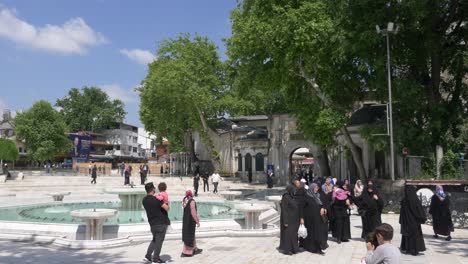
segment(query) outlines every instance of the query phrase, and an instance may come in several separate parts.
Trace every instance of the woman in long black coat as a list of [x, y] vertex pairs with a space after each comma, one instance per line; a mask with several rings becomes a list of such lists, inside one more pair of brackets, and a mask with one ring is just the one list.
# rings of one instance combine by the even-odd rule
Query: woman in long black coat
[[372, 180], [368, 180], [365, 188], [360, 198], [356, 203], [359, 207], [359, 214], [361, 215], [362, 223], [362, 233], [361, 238], [365, 239], [370, 232], [374, 231], [374, 229], [382, 223], [381, 219], [381, 215], [384, 204], [382, 199], [379, 194]]
[[291, 255], [299, 252], [298, 237], [298, 231], [300, 223], [299, 210], [298, 204], [294, 198], [295, 191], [295, 187], [291, 185], [286, 187], [286, 193], [282, 197], [281, 203], [280, 230], [280, 244], [278, 249], [285, 254]]
[[449, 198], [445, 193], [442, 186], [438, 185], [436, 188], [436, 193], [432, 196], [431, 201], [429, 213], [431, 214], [433, 219], [433, 224], [434, 236], [436, 239], [440, 235], [447, 236], [446, 239], [448, 241], [452, 240], [450, 234], [453, 228], [453, 223], [451, 218], [450, 207], [450, 202]]
[[304, 240], [304, 249], [310, 252], [315, 253], [323, 254], [322, 250], [326, 249], [326, 244], [328, 233], [328, 226], [326, 222], [324, 222], [321, 216], [327, 214], [320, 199], [320, 194], [318, 191], [319, 188], [317, 184], [312, 183], [309, 188], [304, 200], [304, 206], [303, 210], [304, 220], [304, 224], [307, 229], [307, 236]]
[[[332, 202], [331, 206], [333, 221], [332, 235], [336, 240], [339, 245], [342, 242], [348, 242], [351, 237], [350, 226], [350, 216], [348, 212], [349, 203], [349, 199], [347, 200], [340, 200], [336, 199]], [[343, 188], [344, 183], [340, 181], [334, 187], [334, 191], [336, 187], [337, 188]]]
[[416, 187], [407, 185], [404, 190], [405, 190], [404, 197], [401, 202], [400, 217], [399, 222], [401, 226], [401, 231], [402, 237], [400, 249], [406, 252], [406, 254], [416, 255], [420, 252], [426, 250], [422, 231], [421, 224], [425, 223], [427, 219], [426, 214], [420, 200], [418, 198], [416, 192]]

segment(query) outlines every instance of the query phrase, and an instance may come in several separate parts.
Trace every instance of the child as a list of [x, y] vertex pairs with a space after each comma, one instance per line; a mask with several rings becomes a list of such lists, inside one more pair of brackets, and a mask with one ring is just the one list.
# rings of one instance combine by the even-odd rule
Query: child
[[374, 229], [376, 230], [374, 231], [378, 244], [377, 249], [372, 242], [367, 242], [366, 244], [368, 252], [366, 256], [361, 259], [361, 264], [397, 264], [401, 263], [401, 257], [400, 250], [396, 247], [392, 245], [391, 241], [393, 237], [393, 229], [391, 225], [384, 223]]
[[158, 186], [159, 193], [154, 195], [158, 200], [162, 201], [166, 204], [169, 204], [169, 200], [168, 195], [166, 191], [167, 190], [167, 186], [164, 182], [160, 182]]
[[338, 185], [334, 185], [333, 188], [334, 189], [333, 192], [332, 196], [333, 200], [337, 200], [344, 201], [348, 199], [348, 195], [347, 195], [346, 191], [345, 191], [337, 186]]

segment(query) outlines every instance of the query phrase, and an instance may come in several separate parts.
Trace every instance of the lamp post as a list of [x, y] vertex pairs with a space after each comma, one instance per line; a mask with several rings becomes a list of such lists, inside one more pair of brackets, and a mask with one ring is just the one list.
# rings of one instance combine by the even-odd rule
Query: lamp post
[[393, 22], [389, 22], [386, 29], [382, 29], [377, 25], [376, 27], [377, 33], [384, 35], [386, 38], [387, 60], [387, 66], [388, 88], [388, 102], [387, 107], [388, 129], [388, 133], [390, 137], [390, 168], [391, 178], [393, 182], [395, 179], [394, 152], [394, 146], [393, 129], [392, 106], [392, 96], [391, 79], [390, 56], [390, 47], [389, 40], [390, 42], [389, 35], [392, 34], [397, 34], [398, 27], [395, 28]]

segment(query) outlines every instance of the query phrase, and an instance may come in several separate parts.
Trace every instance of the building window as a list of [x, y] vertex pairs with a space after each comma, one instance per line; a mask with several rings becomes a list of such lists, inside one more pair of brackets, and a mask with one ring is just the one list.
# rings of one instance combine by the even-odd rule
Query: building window
[[256, 163], [256, 171], [264, 171], [264, 157], [262, 153], [257, 153], [255, 157]]
[[128, 146], [128, 151], [131, 152], [132, 152], [132, 147], [130, 146]]
[[115, 145], [114, 148], [116, 150], [120, 150], [120, 145]]
[[133, 152], [136, 153], [137, 151], [137, 147], [133, 147]]
[[238, 171], [242, 171], [242, 156], [239, 152], [238, 157]]
[[23, 153], [23, 151], [22, 147], [19, 147], [19, 153]]

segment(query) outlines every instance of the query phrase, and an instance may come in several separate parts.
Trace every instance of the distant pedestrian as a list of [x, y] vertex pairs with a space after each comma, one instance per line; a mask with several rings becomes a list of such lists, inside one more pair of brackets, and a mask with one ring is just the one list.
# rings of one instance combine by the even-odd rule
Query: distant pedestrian
[[273, 188], [274, 176], [273, 170], [268, 170], [267, 175], [267, 188]]
[[141, 164], [139, 167], [140, 181], [142, 186], [143, 185], [145, 184], [145, 181], [143, 171], [143, 167]]
[[219, 183], [222, 179], [220, 175], [216, 170], [214, 174], [213, 172], [212, 179], [212, 184], [213, 182], [214, 189], [213, 193], [218, 193], [218, 187]]
[[202, 177], [203, 181], [203, 186], [204, 192], [208, 191], [209, 193], [209, 176], [206, 172]]
[[90, 163], [88, 166], [88, 172], [90, 176], [92, 173], [92, 166]]
[[132, 166], [128, 165], [125, 168], [124, 175], [125, 173], [124, 185], [129, 185], [130, 183], [130, 179], [132, 171]]
[[95, 164], [92, 168], [91, 176], [92, 178], [91, 184], [96, 184], [97, 172], [97, 167]]
[[194, 180], [194, 189], [195, 193], [194, 194], [196, 198], [198, 196], [199, 182], [200, 178], [199, 174], [196, 174], [194, 177], [193, 182]]
[[146, 212], [152, 235], [152, 240], [147, 250], [147, 252], [143, 260], [146, 264], [155, 263], [166, 263], [160, 257], [161, 249], [164, 241], [167, 228], [170, 224], [170, 221], [168, 216], [168, 212], [170, 209], [169, 205], [159, 200], [155, 196], [155, 185], [151, 182], [145, 185], [145, 189], [148, 195], [144, 197], [142, 202]]
[[105, 177], [106, 173], [106, 167], [104, 164], [103, 169], [103, 174]]
[[143, 175], [144, 181], [145, 183], [147, 180], [147, 176], [149, 172], [149, 168], [147, 164], [145, 163], [142, 168]]
[[450, 235], [454, 228], [453, 223], [451, 218], [450, 203], [449, 197], [445, 193], [443, 188], [441, 185], [437, 185], [435, 194], [432, 196], [431, 200], [429, 213], [432, 215], [433, 221], [434, 238], [438, 238], [438, 235], [447, 236], [445, 240], [450, 241], [452, 236]]
[[125, 169], [126, 169], [125, 163], [121, 163], [120, 166], [120, 175], [123, 177], [125, 173]]

